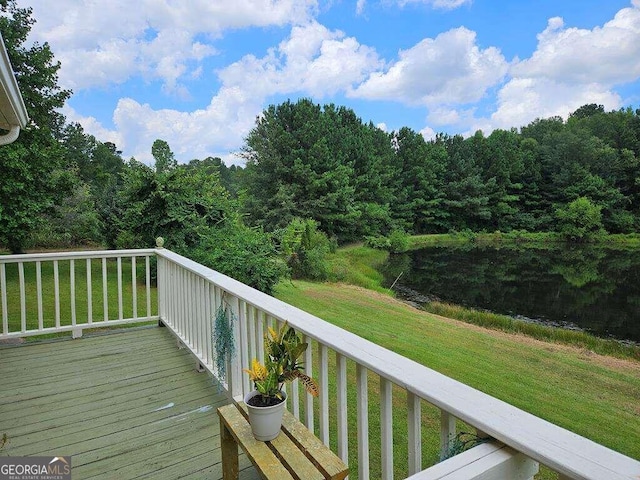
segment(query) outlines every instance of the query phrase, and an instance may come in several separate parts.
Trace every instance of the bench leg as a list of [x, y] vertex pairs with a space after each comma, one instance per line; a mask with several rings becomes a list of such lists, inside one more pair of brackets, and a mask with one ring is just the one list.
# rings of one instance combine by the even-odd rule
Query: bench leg
[[221, 440], [222, 468], [223, 474], [223, 480], [238, 480], [239, 474], [238, 451], [238, 446], [235, 440], [227, 428], [224, 422], [220, 420]]

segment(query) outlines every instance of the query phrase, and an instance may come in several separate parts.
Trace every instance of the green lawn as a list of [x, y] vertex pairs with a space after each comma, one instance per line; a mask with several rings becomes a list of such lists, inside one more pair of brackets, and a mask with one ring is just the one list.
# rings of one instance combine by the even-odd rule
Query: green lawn
[[[414, 309], [388, 296], [351, 286], [339, 284], [320, 284], [296, 281], [278, 285], [276, 296], [282, 300], [480, 390], [536, 415], [634, 458], [640, 459], [640, 402], [640, 362], [599, 356], [585, 350], [551, 343], [545, 343], [522, 336], [488, 330], [447, 319]], [[406, 468], [406, 421], [405, 396], [399, 392], [394, 398], [396, 474], [400, 478]], [[424, 458], [429, 464], [437, 460], [439, 417], [436, 409], [424, 407]], [[379, 438], [377, 422], [377, 379], [372, 377], [370, 399], [373, 439]], [[379, 470], [376, 441], [371, 450], [373, 478]], [[350, 431], [355, 433], [355, 409], [349, 413]], [[554, 474], [544, 471], [538, 478], [555, 478]], [[357, 458], [356, 452], [351, 452], [351, 466], [355, 466], [352, 458]], [[350, 404], [355, 408], [355, 398], [350, 398]]]
[[[17, 264], [7, 264], [6, 269], [7, 297], [7, 312], [10, 331], [21, 331], [19, 272]], [[53, 262], [42, 262], [42, 296], [44, 328], [55, 326], [55, 308], [54, 273]], [[35, 263], [24, 263], [25, 287], [25, 300], [27, 316], [27, 329], [38, 329], [37, 284]], [[87, 269], [85, 260], [75, 260], [75, 283], [76, 317], [77, 323], [85, 323], [88, 318]], [[59, 286], [60, 321], [61, 325], [71, 325], [71, 300], [70, 261], [59, 261]], [[104, 321], [103, 281], [101, 260], [91, 260], [91, 309], [93, 321]], [[107, 298], [108, 320], [118, 320], [119, 312], [117, 262], [111, 258], [107, 263], [107, 282], [108, 294]], [[122, 317], [126, 319], [133, 316], [132, 266], [130, 259], [122, 259]], [[140, 317], [146, 315], [147, 301], [146, 285], [144, 279], [145, 262], [143, 258], [136, 258], [136, 276], [137, 312]], [[157, 313], [157, 291], [151, 288], [151, 316]], [[2, 306], [0, 302], [0, 316], [2, 313]]]

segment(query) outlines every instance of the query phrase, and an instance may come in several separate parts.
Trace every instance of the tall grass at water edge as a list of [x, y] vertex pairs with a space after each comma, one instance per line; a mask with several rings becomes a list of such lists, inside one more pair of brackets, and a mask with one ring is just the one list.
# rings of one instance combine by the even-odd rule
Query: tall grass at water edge
[[540, 340], [575, 346], [586, 349], [595, 353], [622, 358], [632, 358], [640, 361], [640, 345], [633, 344], [611, 339], [600, 338], [585, 332], [556, 327], [547, 326], [516, 319], [512, 317], [441, 302], [428, 302], [421, 307], [424, 311], [491, 329], [514, 333], [523, 334]]

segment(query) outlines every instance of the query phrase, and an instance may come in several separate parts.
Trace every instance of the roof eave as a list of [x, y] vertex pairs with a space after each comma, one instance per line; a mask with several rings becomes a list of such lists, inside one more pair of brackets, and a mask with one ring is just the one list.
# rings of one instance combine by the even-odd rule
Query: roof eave
[[0, 128], [7, 130], [14, 131], [18, 128], [25, 128], [28, 123], [29, 119], [26, 108], [15, 77], [1, 33], [0, 36]]

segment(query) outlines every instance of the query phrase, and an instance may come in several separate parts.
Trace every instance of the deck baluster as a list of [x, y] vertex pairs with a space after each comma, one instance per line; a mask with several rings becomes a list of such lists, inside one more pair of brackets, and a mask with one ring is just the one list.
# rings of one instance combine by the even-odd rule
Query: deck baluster
[[422, 443], [421, 420], [421, 407], [420, 398], [407, 390], [407, 409], [408, 437], [408, 469], [409, 475], [415, 474], [422, 470]]
[[328, 347], [320, 342], [319, 347], [319, 372], [320, 394], [319, 404], [320, 408], [319, 435], [320, 440], [326, 445], [329, 446], [329, 403], [328, 360]]
[[357, 401], [357, 430], [358, 460], [359, 480], [369, 480], [369, 430], [368, 407], [368, 370], [357, 362], [356, 367]]
[[87, 299], [87, 323], [92, 325], [93, 321], [93, 309], [92, 286], [92, 282], [91, 259], [87, 257], [86, 262], [86, 277]]
[[42, 285], [42, 269], [41, 262], [37, 260], [36, 265], [36, 284], [37, 298], [38, 320], [38, 330], [43, 330], [44, 326], [43, 304]]

